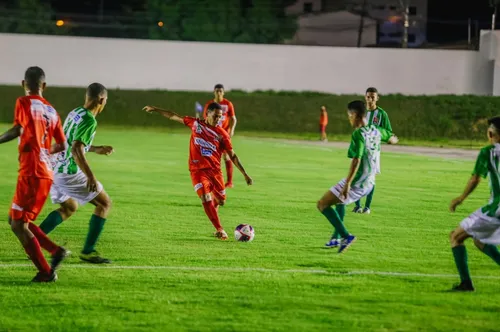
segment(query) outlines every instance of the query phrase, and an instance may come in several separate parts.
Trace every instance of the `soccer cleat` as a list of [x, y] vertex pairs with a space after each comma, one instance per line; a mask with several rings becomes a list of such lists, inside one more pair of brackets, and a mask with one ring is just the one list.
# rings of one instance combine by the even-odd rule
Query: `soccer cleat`
[[328, 248], [334, 248], [339, 246], [340, 245], [340, 241], [341, 240], [337, 239], [332, 238], [332, 239], [324, 245]]
[[366, 207], [365, 207], [362, 212], [364, 214], [370, 214], [371, 212], [370, 208]]
[[357, 206], [356, 205], [352, 211], [354, 213], [362, 213], [363, 210], [362, 209], [359, 205], [359, 207]]
[[225, 184], [225, 188], [233, 188], [234, 186], [232, 182], [229, 182]]
[[468, 280], [470, 281], [463, 281], [459, 284], [455, 285], [451, 290], [451, 291], [458, 292], [471, 292], [475, 290], [473, 286], [472, 281]]
[[355, 242], [357, 238], [353, 235], [350, 235], [346, 238], [341, 240], [341, 243], [338, 252], [340, 254], [344, 252]]
[[69, 256], [71, 253], [70, 251], [61, 246], [56, 252], [56, 253], [52, 255], [51, 264], [51, 268], [54, 272], [57, 268], [65, 258]]
[[219, 239], [224, 241], [227, 240], [228, 240], [228, 236], [226, 232], [222, 229], [223, 230], [219, 230], [214, 233], [214, 236]]
[[80, 253], [80, 256], [79, 256], [81, 260], [94, 264], [110, 264], [111, 262], [111, 260], [101, 257], [99, 253], [95, 250], [88, 254]]
[[40, 272], [31, 280], [31, 282], [38, 283], [42, 283], [55, 282], [58, 278], [58, 277], [54, 270], [50, 270], [52, 271], [48, 274]]

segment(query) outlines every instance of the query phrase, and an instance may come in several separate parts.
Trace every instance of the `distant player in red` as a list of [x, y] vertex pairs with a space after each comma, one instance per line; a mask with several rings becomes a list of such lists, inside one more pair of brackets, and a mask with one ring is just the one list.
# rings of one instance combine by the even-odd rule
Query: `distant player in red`
[[248, 185], [252, 184], [253, 180], [246, 172], [232, 148], [231, 140], [228, 133], [218, 125], [223, 113], [221, 105], [214, 103], [208, 104], [205, 120], [187, 116], [183, 117], [173, 112], [163, 110], [153, 106], [146, 106], [142, 109], [149, 113], [156, 112], [171, 120], [184, 124], [191, 129], [189, 166], [193, 185], [202, 202], [205, 212], [212, 223], [216, 230], [214, 235], [221, 240], [227, 240], [228, 236], [221, 225], [218, 213], [218, 205], [224, 205], [226, 197], [224, 182], [220, 163], [222, 154], [226, 153], [230, 159], [242, 173]]
[[328, 122], [328, 116], [327, 111], [325, 106], [321, 106], [320, 113], [319, 127], [320, 131], [320, 140], [324, 142], [327, 142], [327, 138], [326, 129]]
[[[220, 126], [228, 133], [231, 138], [233, 137], [237, 121], [235, 114], [234, 107], [232, 103], [228, 100], [224, 98], [225, 91], [223, 84], [216, 84], [214, 88], [214, 99], [207, 102], [204, 108], [203, 118], [206, 118], [208, 106], [214, 102], [219, 104], [222, 108], [222, 116], [218, 124]], [[227, 182], [225, 185], [226, 188], [233, 188], [233, 164], [229, 156], [225, 152], [222, 157], [224, 157], [227, 175]]]
[[[38, 67], [31, 67], [26, 70], [22, 85], [27, 95], [16, 100], [14, 126], [0, 136], [0, 144], [19, 137], [19, 174], [15, 193], [9, 215], [9, 222], [12, 230], [18, 238], [39, 272], [31, 282], [52, 282], [57, 280], [56, 268], [70, 252], [52, 242], [33, 222], [41, 211], [49, 193], [53, 177], [49, 155], [64, 150], [65, 138], [59, 115], [49, 102], [42, 97], [42, 93], [46, 86], [44, 71]], [[42, 252], [41, 247], [49, 252], [52, 256], [50, 267]], [[56, 144], [50, 145], [54, 137]]]

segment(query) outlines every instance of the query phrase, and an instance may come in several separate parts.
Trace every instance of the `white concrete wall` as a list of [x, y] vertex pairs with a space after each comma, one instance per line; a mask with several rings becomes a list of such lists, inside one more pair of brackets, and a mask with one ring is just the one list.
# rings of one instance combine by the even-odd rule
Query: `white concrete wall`
[[230, 89], [255, 90], [275, 90], [316, 91], [338, 94], [357, 94], [364, 91], [367, 86], [376, 86], [383, 94], [398, 93], [411, 95], [426, 94], [491, 94], [491, 63], [481, 53], [472, 51], [393, 49], [352, 48], [275, 45], [227, 44], [71, 37], [10, 34], [0, 34], [0, 84], [19, 84], [25, 70], [28, 66], [39, 65], [46, 71], [48, 84], [55, 86], [85, 86], [97, 80], [110, 88], [133, 89], [201, 90], [210, 91], [215, 83], [222, 82]]

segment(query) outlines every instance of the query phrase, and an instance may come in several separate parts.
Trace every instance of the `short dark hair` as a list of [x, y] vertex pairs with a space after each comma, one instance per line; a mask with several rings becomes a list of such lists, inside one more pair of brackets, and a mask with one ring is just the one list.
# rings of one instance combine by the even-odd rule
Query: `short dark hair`
[[107, 90], [104, 85], [103, 85], [99, 83], [91, 83], [87, 88], [86, 94], [90, 99], [95, 100], [101, 98], [106, 92], [107, 94]]
[[366, 107], [364, 102], [360, 100], [354, 100], [356, 101], [351, 101], [347, 106], [348, 110], [357, 114], [358, 116], [363, 117], [366, 115]]
[[368, 89], [367, 87], [366, 93], [377, 93], [378, 95], [378, 90], [374, 87], [369, 87]]
[[30, 91], [34, 92], [39, 90], [44, 82], [45, 82], [45, 74], [42, 68], [41, 68], [37, 66], [33, 66], [28, 68], [25, 72], [24, 78], [26, 86], [27, 86]]
[[224, 88], [223, 84], [219, 84], [221, 83], [217, 84], [214, 86], [214, 90], [217, 89], [224, 89]]
[[488, 126], [493, 125], [498, 133], [500, 133], [500, 116], [498, 116], [488, 119]]
[[213, 102], [209, 104], [207, 108], [207, 112], [218, 110], [222, 110], [222, 108], [220, 104], [215, 102]]

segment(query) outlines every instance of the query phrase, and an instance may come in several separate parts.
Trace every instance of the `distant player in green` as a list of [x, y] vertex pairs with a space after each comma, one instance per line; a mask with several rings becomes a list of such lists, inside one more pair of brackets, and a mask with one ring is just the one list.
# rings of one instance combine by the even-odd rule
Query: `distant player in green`
[[455, 291], [475, 291], [471, 278], [468, 266], [467, 250], [463, 243], [467, 238], [472, 237], [477, 248], [491, 258], [500, 266], [500, 253], [497, 247], [500, 243], [500, 117], [495, 117], [488, 120], [488, 126], [487, 133], [490, 144], [480, 150], [472, 174], [462, 195], [452, 200], [450, 206], [450, 211], [455, 212], [456, 208], [473, 192], [480, 182], [481, 178], [489, 177], [489, 181], [491, 196], [488, 203], [474, 212], [462, 221], [458, 227], [450, 234], [450, 240], [454, 258], [459, 274], [461, 282], [451, 289]]
[[[335, 229], [335, 232], [331, 239], [326, 245], [328, 248], [339, 247], [338, 253], [345, 251], [357, 238], [348, 232], [344, 224], [345, 206], [360, 199], [370, 193], [373, 188], [378, 167], [378, 161], [380, 157], [380, 148], [381, 142], [387, 142], [391, 144], [395, 144], [399, 141], [392, 132], [374, 125], [368, 125], [366, 117], [366, 109], [365, 104], [361, 101], [352, 101], [347, 105], [349, 121], [354, 129], [347, 156], [352, 159], [349, 171], [347, 177], [327, 191], [317, 203], [317, 208], [330, 222]], [[335, 205], [335, 209], [331, 208]]]
[[[369, 87], [366, 91], [365, 95], [365, 99], [367, 106], [367, 120], [369, 125], [375, 125], [382, 128], [392, 132], [392, 128], [387, 113], [381, 108], [377, 104], [379, 97], [378, 90], [374, 87]], [[368, 214], [372, 211], [370, 209], [375, 189], [374, 185], [372, 191], [367, 195], [364, 210], [361, 206], [361, 200], [355, 201], [355, 206], [352, 212], [359, 213], [363, 213]], [[380, 159], [379, 157], [377, 168], [377, 174], [380, 174]]]
[[102, 258], [95, 249], [95, 245], [102, 230], [111, 206], [111, 199], [104, 190], [102, 184], [97, 180], [90, 167], [85, 156], [86, 152], [93, 152], [103, 155], [110, 155], [114, 149], [110, 146], [94, 146], [92, 143], [96, 132], [97, 122], [95, 117], [103, 111], [107, 101], [107, 90], [101, 83], [93, 83], [87, 87], [84, 107], [79, 107], [70, 112], [65, 121], [63, 126], [68, 145], [64, 151], [58, 154], [53, 162], [54, 180], [50, 191], [51, 199], [54, 204], [60, 204], [60, 208], [50, 213], [40, 226], [47, 235], [65, 220], [75, 213], [79, 205], [83, 205], [89, 202], [95, 206], [94, 213], [91, 217], [86, 242], [80, 255], [80, 259], [94, 264], [111, 263], [110, 259]]

